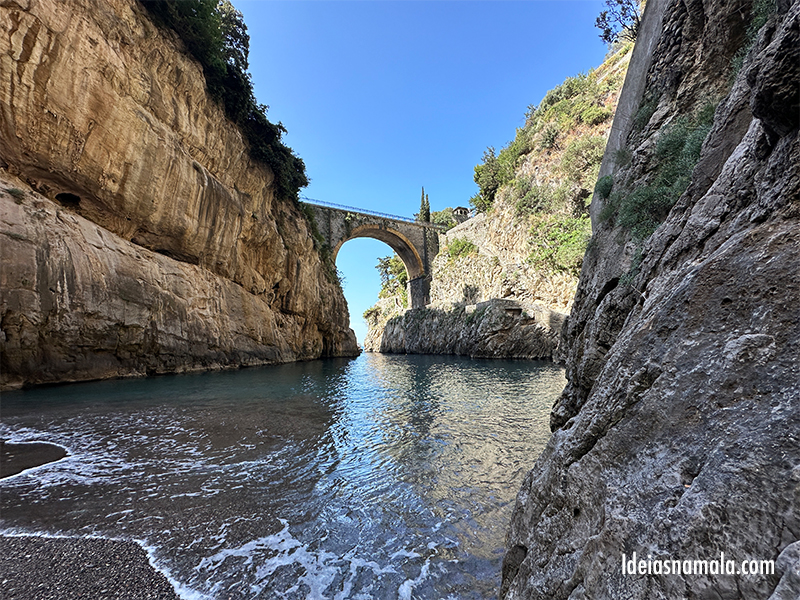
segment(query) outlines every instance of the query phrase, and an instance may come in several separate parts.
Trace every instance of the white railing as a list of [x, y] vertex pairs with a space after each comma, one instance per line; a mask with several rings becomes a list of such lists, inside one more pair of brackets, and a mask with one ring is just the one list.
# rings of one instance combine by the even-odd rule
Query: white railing
[[422, 222], [411, 218], [359, 208], [319, 200], [308, 198], [304, 196], [300, 198], [303, 203], [333, 208], [350, 212], [365, 214], [409, 223], [424, 227], [445, 230], [444, 226], [427, 222]]

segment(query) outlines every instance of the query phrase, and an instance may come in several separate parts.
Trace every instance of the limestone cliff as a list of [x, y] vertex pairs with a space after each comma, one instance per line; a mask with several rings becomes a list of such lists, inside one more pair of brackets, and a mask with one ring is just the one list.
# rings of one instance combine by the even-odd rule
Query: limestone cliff
[[[566, 270], [556, 271], [541, 268], [526, 260], [530, 252], [530, 224], [524, 219], [516, 218], [513, 205], [501, 196], [490, 214], [480, 214], [440, 236], [440, 245], [445, 251], [434, 259], [431, 298], [432, 304], [463, 303], [473, 304], [496, 298], [505, 298], [528, 304], [534, 304], [563, 313], [569, 312], [577, 283], [576, 275]], [[454, 243], [463, 240], [473, 243], [478, 251], [464, 256], [449, 256], [447, 249]]]
[[[593, 234], [562, 343], [567, 362], [568, 385], [552, 411], [552, 439], [521, 487], [513, 515], [503, 567], [502, 598], [783, 599], [800, 597], [800, 217], [800, 75], [800, 2], [649, 0], [599, 175], [609, 178], [592, 200]], [[734, 562], [735, 574], [623, 575], [622, 556], [643, 558], [718, 561], [721, 553]], [[742, 560], [775, 560], [775, 574], [747, 575], [741, 572]]]
[[317, 256], [306, 220], [292, 200], [275, 196], [272, 172], [250, 158], [242, 134], [207, 95], [201, 67], [183, 51], [179, 39], [155, 27], [134, 0], [75, 0], [66, 4], [52, 0], [4, 0], [0, 7], [0, 165], [8, 171], [7, 187], [38, 192], [14, 198], [3, 194], [2, 253], [2, 386], [142, 373], [275, 362], [358, 353], [341, 290]]

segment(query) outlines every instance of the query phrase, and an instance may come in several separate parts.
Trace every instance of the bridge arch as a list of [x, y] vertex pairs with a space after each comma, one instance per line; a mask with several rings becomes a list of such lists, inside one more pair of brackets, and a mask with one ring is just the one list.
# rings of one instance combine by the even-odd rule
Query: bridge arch
[[442, 227], [433, 224], [371, 211], [367, 211], [345, 206], [304, 199], [303, 205], [307, 215], [313, 219], [314, 225], [330, 252], [334, 262], [342, 245], [347, 241], [361, 237], [368, 237], [384, 242], [394, 250], [405, 265], [409, 277], [408, 290], [412, 308], [421, 308], [429, 303], [431, 267], [433, 259], [439, 251], [438, 234]]
[[365, 237], [379, 240], [389, 245], [402, 261], [406, 269], [409, 281], [426, 275], [425, 265], [422, 258], [412, 242], [401, 231], [383, 228], [375, 224], [364, 224], [356, 227], [350, 231], [349, 235], [338, 241], [332, 251], [332, 257], [335, 264], [338, 252], [344, 243], [352, 239]]

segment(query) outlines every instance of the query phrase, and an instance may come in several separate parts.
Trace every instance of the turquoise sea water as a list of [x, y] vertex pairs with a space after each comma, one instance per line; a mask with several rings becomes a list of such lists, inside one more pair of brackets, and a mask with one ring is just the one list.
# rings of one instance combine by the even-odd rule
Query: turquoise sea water
[[0, 481], [0, 527], [6, 533], [101, 536], [139, 540], [185, 598], [385, 599], [495, 598], [498, 586], [505, 534], [518, 487], [549, 437], [549, 410], [565, 383], [562, 370], [545, 362], [472, 360], [459, 357], [364, 355], [354, 360], [328, 360], [236, 371], [64, 385], [2, 394], [0, 436], [8, 442], [45, 441], [65, 446], [70, 454], [64, 459]]

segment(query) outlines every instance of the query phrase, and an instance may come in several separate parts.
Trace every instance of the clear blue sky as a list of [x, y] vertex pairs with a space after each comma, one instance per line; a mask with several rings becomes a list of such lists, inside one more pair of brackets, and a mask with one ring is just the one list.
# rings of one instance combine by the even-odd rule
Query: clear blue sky
[[[250, 65], [257, 101], [269, 105], [269, 119], [282, 122], [289, 132], [283, 139], [304, 160], [311, 183], [301, 196], [411, 217], [418, 210], [422, 185], [429, 194], [432, 211], [467, 204], [477, 191], [472, 172], [488, 146], [500, 148], [512, 140], [530, 104], [538, 104], [547, 91], [568, 77], [600, 65], [607, 50], [593, 24], [602, 7], [602, 0], [520, 1], [420, 1], [232, 0], [244, 15], [250, 36]], [[345, 243], [336, 261], [346, 280], [345, 293], [350, 307], [351, 325], [362, 343], [366, 330], [361, 314], [376, 301], [380, 283], [375, 266], [378, 257], [391, 254], [391, 248], [376, 240], [358, 239]]]

